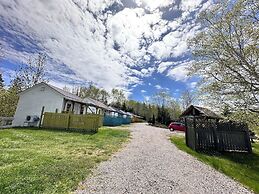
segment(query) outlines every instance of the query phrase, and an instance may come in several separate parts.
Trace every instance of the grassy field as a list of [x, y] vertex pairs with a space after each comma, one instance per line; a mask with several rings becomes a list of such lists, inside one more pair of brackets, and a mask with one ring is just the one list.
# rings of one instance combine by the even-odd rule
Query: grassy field
[[101, 128], [97, 134], [85, 134], [74, 132], [68, 132], [44, 130], [12, 129], [0, 130], [0, 193], [13, 193], [67, 193], [77, 188], [79, 182], [83, 180], [90, 174], [92, 169], [100, 162], [108, 159], [112, 153], [116, 152], [129, 137], [129, 131], [124, 130]]
[[248, 188], [259, 194], [259, 144], [253, 144], [253, 154], [235, 153], [221, 153], [223, 154], [218, 153], [210, 154], [206, 153], [196, 152], [192, 150], [186, 146], [184, 137], [174, 136], [170, 139], [178, 148], [192, 155], [202, 161], [208, 164], [221, 172], [234, 179], [238, 181]]

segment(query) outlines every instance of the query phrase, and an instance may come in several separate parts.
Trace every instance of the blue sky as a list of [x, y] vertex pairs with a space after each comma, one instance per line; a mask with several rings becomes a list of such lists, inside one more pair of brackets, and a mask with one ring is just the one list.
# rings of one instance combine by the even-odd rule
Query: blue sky
[[170, 92], [173, 97], [178, 98], [181, 92], [187, 89], [194, 90], [199, 78], [187, 77], [187, 68], [193, 61], [192, 57], [187, 45], [187, 41], [200, 31], [201, 27], [196, 22], [197, 15], [213, 3], [209, 0], [165, 0], [161, 1], [147, 0], [67, 0], [45, 1], [33, 1], [29, 0], [17, 1], [12, 0], [8, 1], [0, 0], [0, 43], [3, 47], [4, 57], [0, 62], [0, 70], [3, 74], [6, 83], [8, 83], [18, 65], [24, 64], [40, 52], [47, 54], [47, 73], [50, 83], [59, 87], [78, 85], [86, 85], [90, 82], [107, 90], [114, 88], [123, 89], [129, 98], [141, 101], [148, 100], [156, 91], [165, 90]]

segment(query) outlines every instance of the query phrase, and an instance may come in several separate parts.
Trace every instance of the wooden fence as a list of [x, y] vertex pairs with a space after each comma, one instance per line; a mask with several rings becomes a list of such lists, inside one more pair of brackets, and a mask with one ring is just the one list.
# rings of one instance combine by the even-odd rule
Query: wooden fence
[[218, 122], [214, 120], [197, 119], [195, 117], [191, 118], [186, 118], [186, 128], [187, 126], [186, 135], [186, 145], [195, 150], [210, 150], [225, 151], [229, 151], [252, 152], [251, 144], [247, 125], [243, 123], [227, 122]]
[[53, 113], [45, 112], [43, 118], [42, 127], [44, 128], [48, 128], [67, 129], [76, 129], [85, 130], [93, 132], [97, 132], [99, 127], [102, 126], [102, 119], [103, 119], [102, 115], [86, 114], [88, 115], [79, 115], [63, 113]]

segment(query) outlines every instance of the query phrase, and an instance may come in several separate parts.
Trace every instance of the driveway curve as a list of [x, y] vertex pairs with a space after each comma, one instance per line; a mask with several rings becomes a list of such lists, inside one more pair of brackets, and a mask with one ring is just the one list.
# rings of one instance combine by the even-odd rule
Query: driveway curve
[[208, 193], [212, 194], [225, 193], [242, 194], [251, 192], [233, 180], [215, 170], [175, 147], [168, 139], [168, 131], [164, 129], [149, 126], [145, 124], [134, 124], [129, 128], [132, 132], [132, 139], [122, 150], [113, 156], [111, 160], [101, 163], [90, 178], [81, 184], [76, 192], [82, 194], [86, 193], [92, 194], [96, 193], [101, 194], [121, 194], [128, 193], [137, 194], [141, 193], [146, 194], [197, 193]]

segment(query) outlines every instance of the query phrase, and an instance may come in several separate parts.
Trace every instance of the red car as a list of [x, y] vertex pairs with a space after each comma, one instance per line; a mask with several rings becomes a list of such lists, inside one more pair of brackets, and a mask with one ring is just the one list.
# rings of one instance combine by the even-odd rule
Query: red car
[[186, 131], [186, 129], [185, 125], [179, 122], [174, 122], [170, 123], [170, 125], [168, 127], [170, 131], [178, 130], [179, 131]]

